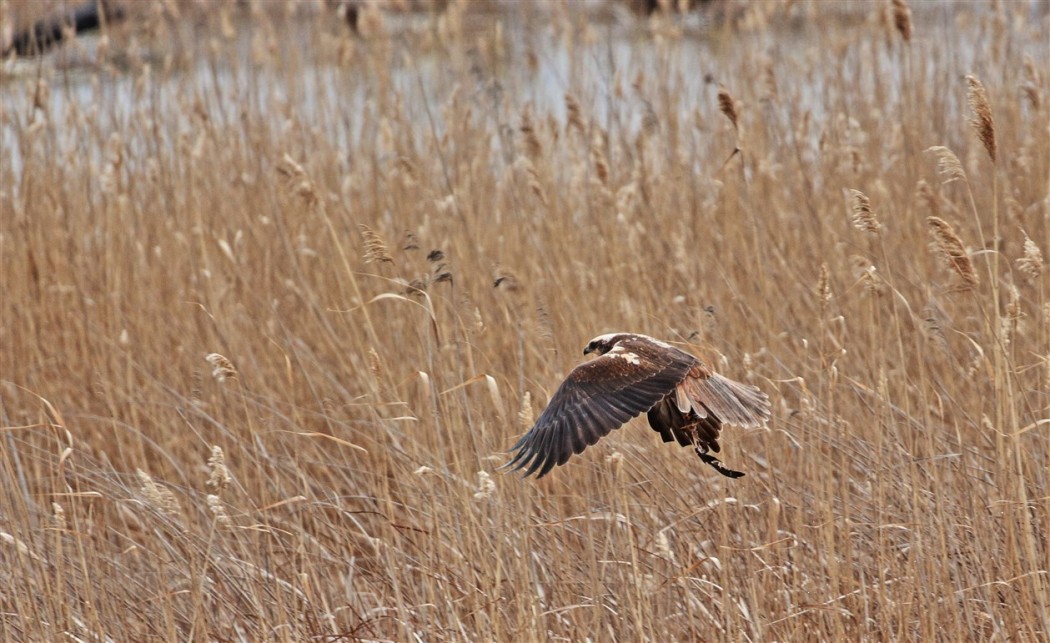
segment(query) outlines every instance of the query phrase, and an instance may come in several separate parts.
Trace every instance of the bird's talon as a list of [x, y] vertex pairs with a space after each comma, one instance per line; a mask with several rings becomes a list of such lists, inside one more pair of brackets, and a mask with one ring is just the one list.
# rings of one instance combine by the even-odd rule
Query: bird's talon
[[730, 478], [738, 478], [744, 476], [744, 473], [726, 468], [717, 458], [708, 454], [706, 448], [702, 449], [698, 446], [696, 451], [701, 460], [711, 466], [717, 471], [723, 475]]

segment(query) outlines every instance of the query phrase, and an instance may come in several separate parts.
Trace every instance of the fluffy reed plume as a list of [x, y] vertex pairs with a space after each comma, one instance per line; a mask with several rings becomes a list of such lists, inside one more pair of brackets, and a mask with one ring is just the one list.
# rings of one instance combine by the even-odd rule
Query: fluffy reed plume
[[520, 287], [518, 276], [508, 269], [501, 267], [496, 267], [493, 281], [493, 287], [497, 289], [502, 289], [510, 292], [514, 292], [518, 291]]
[[[1047, 353], [1041, 358], [1044, 366], [1044, 390], [1050, 390], [1050, 353]], [[1044, 304], [1042, 312], [1042, 322], [1044, 329], [1050, 328], [1050, 301]]]
[[400, 293], [404, 295], [423, 298], [427, 290], [429, 284], [425, 277], [423, 278], [416, 278], [406, 281], [399, 279], [398, 282], [404, 285], [404, 289]]
[[566, 93], [564, 97], [568, 121], [567, 126], [568, 129], [575, 129], [582, 134], [586, 131], [586, 127], [584, 121], [581, 108], [578, 102], [572, 94]]
[[355, 22], [357, 34], [366, 39], [377, 38], [383, 35], [386, 30], [384, 16], [380, 3], [375, 3], [367, 2], [359, 9], [355, 4], [351, 5], [356, 17]]
[[820, 304], [821, 319], [825, 319], [828, 307], [833, 296], [830, 285], [829, 269], [826, 262], [822, 262], [817, 285], [817, 291]]
[[[642, 119], [642, 134], [647, 137], [658, 131], [660, 120], [650, 100], [644, 100], [645, 108]], [[643, 140], [640, 136], [639, 141]]]
[[923, 333], [937, 351], [943, 355], [947, 355], [949, 351], [949, 347], [945, 333], [943, 329], [945, 324], [945, 314], [939, 305], [935, 301], [931, 301], [921, 310]]
[[546, 342], [553, 347], [555, 341], [554, 332], [554, 326], [549, 313], [544, 305], [537, 306], [536, 333]]
[[229, 485], [231, 478], [229, 471], [225, 463], [224, 453], [221, 447], [213, 445], [211, 450], [211, 454], [208, 460], [209, 473], [209, 477], [207, 481], [207, 487], [215, 491], [219, 491], [223, 490]]
[[634, 213], [635, 209], [641, 202], [641, 196], [637, 178], [623, 185], [616, 193], [616, 210], [618, 217], [622, 217], [628, 221]]
[[717, 97], [719, 108], [722, 114], [726, 116], [730, 121], [735, 129], [739, 131], [738, 122], [738, 111], [736, 102], [725, 87], [720, 87]]
[[212, 353], [205, 356], [206, 361], [213, 367], [212, 375], [218, 382], [223, 382], [227, 379], [235, 379], [238, 375], [236, 370], [228, 359], [222, 355], [217, 353]]
[[885, 280], [881, 276], [874, 265], [870, 265], [863, 273], [861, 279], [862, 284], [866, 292], [872, 295], [880, 296], [885, 294], [887, 288]]
[[1040, 88], [1042, 87], [1041, 74], [1038, 72], [1033, 60], [1030, 56], [1026, 55], [1024, 60], [1025, 80], [1021, 86], [1021, 90], [1030, 102], [1034, 110], [1038, 113], [1042, 104], [1042, 100]]
[[957, 180], [967, 181], [967, 177], [958, 158], [949, 148], [942, 146], [932, 146], [924, 151], [933, 153], [937, 159], [938, 166], [937, 171], [944, 179], [943, 183], [948, 183]]
[[906, 43], [910, 43], [912, 35], [912, 28], [911, 11], [906, 0], [892, 0], [892, 8], [894, 24], [898, 32]]
[[859, 191], [851, 188], [849, 191], [851, 199], [851, 220], [854, 228], [867, 233], [875, 235], [879, 234], [882, 227], [872, 210], [870, 200], [866, 195]]
[[987, 93], [981, 81], [973, 75], [967, 75], [966, 80], [968, 87], [968, 102], [972, 112], [970, 123], [984, 147], [991, 161], [995, 164], [997, 157], [997, 151], [995, 135], [995, 126]]
[[286, 190], [291, 196], [299, 198], [309, 207], [316, 207], [321, 201], [317, 188], [306, 173], [304, 168], [289, 155], [285, 153], [276, 166], [277, 173], [284, 181]]
[[598, 178], [602, 185], [608, 185], [609, 179], [609, 165], [605, 154], [606, 138], [603, 132], [596, 131], [591, 141], [590, 152], [591, 160]]
[[208, 494], [206, 497], [208, 508], [214, 519], [216, 524], [222, 526], [230, 526], [231, 520], [226, 510], [222, 500], [218, 495], [212, 494]]
[[534, 423], [534, 414], [531, 401], [531, 394], [527, 390], [524, 394], [522, 401], [521, 408], [518, 414], [518, 419], [520, 426], [527, 431]]
[[519, 130], [523, 136], [523, 141], [526, 154], [532, 159], [539, 158], [542, 153], [542, 144], [541, 144], [530, 114], [527, 108], [522, 114], [521, 124]]
[[1044, 263], [1041, 250], [1038, 246], [1027, 234], [1023, 229], [1021, 231], [1024, 237], [1023, 250], [1023, 254], [1016, 262], [1019, 270], [1029, 279], [1034, 281], [1041, 275]]
[[658, 531], [656, 538], [656, 549], [661, 557], [673, 563], [676, 563], [674, 552], [667, 534], [667, 528]]
[[982, 349], [978, 346], [974, 346], [970, 352], [970, 358], [967, 367], [966, 376], [969, 380], [987, 374], [988, 368], [987, 360]]
[[940, 196], [924, 179], [920, 179], [917, 184], [916, 190], [916, 194], [919, 199], [925, 206], [931, 216], [940, 216], [942, 212], [942, 200]]
[[932, 248], [941, 258], [949, 269], [955, 272], [962, 281], [962, 289], [973, 289], [979, 284], [979, 280], [970, 258], [961, 239], [955, 232], [951, 225], [939, 217], [931, 216], [926, 219], [933, 240]]
[[363, 258], [366, 264], [381, 262], [393, 263], [393, 259], [389, 254], [387, 246], [378, 234], [366, 225], [358, 223], [358, 227], [361, 232], [364, 242], [365, 250]]
[[418, 239], [412, 231], [405, 231], [400, 247], [402, 251], [419, 250], [420, 248]]
[[15, 548], [19, 555], [26, 556], [36, 561], [41, 561], [40, 556], [33, 552], [26, 543], [7, 532], [0, 531], [0, 541], [8, 544]]
[[852, 255], [850, 258], [853, 275], [868, 294], [873, 295], [882, 295], [886, 290], [886, 286], [885, 282], [879, 273], [875, 265], [870, 262], [867, 258], [859, 255]]
[[1026, 315], [1021, 309], [1021, 290], [1012, 284], [1007, 284], [1006, 288], [1010, 295], [1010, 299], [1006, 306], [1006, 318], [1013, 320], [1014, 326], [1018, 320]]
[[368, 352], [369, 364], [369, 368], [375, 377], [379, 377], [382, 373], [382, 362], [378, 353], [374, 347], [370, 347]]
[[67, 527], [67, 523], [64, 509], [58, 502], [52, 502], [52, 527], [57, 531], [64, 531]]
[[51, 90], [48, 82], [44, 79], [38, 79], [35, 88], [32, 101], [34, 110], [39, 110], [45, 113], [49, 113], [49, 109], [51, 104]]
[[177, 517], [180, 513], [180, 508], [177, 499], [172, 491], [161, 485], [157, 484], [147, 472], [140, 469], [136, 471], [141, 484], [140, 491], [150, 505], [156, 510], [170, 517]]
[[432, 266], [431, 274], [425, 277], [424, 284], [432, 283], [453, 282], [453, 276], [446, 263], [445, 264], [446, 257], [445, 253], [439, 249], [434, 249], [428, 253], [426, 259]]
[[530, 190], [545, 208], [549, 206], [547, 194], [540, 180], [539, 175], [534, 165], [527, 156], [520, 156], [516, 162], [516, 167], [526, 175], [526, 182]]
[[484, 500], [490, 498], [496, 490], [496, 486], [490, 475], [485, 471], [478, 471], [477, 476], [478, 482], [473, 496], [475, 500]]
[[762, 62], [762, 85], [763, 91], [762, 96], [763, 100], [776, 102], [779, 98], [777, 86], [777, 79], [773, 61], [770, 57], [765, 57]]
[[1008, 345], [1013, 337], [1020, 329], [1021, 320], [1024, 315], [1022, 311], [1020, 290], [1013, 284], [1007, 284], [1007, 290], [1010, 296], [1005, 310], [1005, 314], [1001, 320], [1001, 337], [1004, 345]]

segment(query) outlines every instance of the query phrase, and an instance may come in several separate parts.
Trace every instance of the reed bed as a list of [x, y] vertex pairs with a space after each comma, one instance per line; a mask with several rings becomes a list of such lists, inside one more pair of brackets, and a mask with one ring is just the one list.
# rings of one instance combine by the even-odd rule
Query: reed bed
[[[112, 27], [91, 52], [81, 40], [2, 79], [0, 123], [0, 638], [7, 640], [1045, 640], [1050, 636], [1050, 277], [1048, 19], [1035, 2], [916, 6], [899, 0], [836, 5], [813, 2], [736, 3], [707, 23], [667, 14], [645, 19], [592, 5], [450, 3], [444, 10], [414, 13], [367, 5], [355, 27], [317, 3], [218, 5], [189, 17], [173, 2]], [[642, 332], [688, 345], [728, 376], [760, 385], [775, 402], [768, 428], [724, 432], [722, 461], [748, 476], [727, 480], [635, 421], [538, 482], [496, 470], [594, 335], [618, 329]], [[10, 20], [30, 3], [9, 2], [0, 13]]]

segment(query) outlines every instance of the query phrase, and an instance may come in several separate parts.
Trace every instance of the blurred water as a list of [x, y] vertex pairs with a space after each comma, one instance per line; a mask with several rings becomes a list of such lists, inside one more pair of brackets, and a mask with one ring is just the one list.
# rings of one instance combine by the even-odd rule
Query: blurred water
[[[519, 20], [520, 15], [473, 15], [465, 41], [484, 42], [501, 29], [508, 53], [495, 65], [475, 48], [459, 53], [455, 64], [440, 46], [420, 55], [410, 43], [433, 28], [434, 16], [395, 15], [387, 18], [388, 42], [355, 40], [353, 48], [389, 47], [389, 77], [409, 121], [422, 124], [416, 134], [429, 136], [430, 118], [440, 134], [444, 127], [441, 106], [457, 88], [480, 111], [508, 124], [516, 124], [526, 104], [537, 114], [565, 118], [564, 94], [597, 97], [582, 108], [610, 131], [617, 127], [632, 131], [640, 126], [649, 101], [664, 99], [685, 123], [697, 105], [714, 106], [719, 84], [732, 89], [761, 82], [759, 78], [726, 77], [726, 71], [757, 51], [767, 55], [777, 70], [777, 83], [790, 87], [795, 106], [818, 121], [826, 117], [823, 98], [830, 75], [844, 69], [857, 71], [858, 92], [870, 91], [871, 77], [858, 71], [869, 66], [901, 72], [887, 47], [841, 48], [842, 37], [856, 31], [858, 40], [875, 38], [881, 33], [870, 21], [871, 3], [837, 4], [841, 15], [837, 34], [829, 34], [802, 18], [788, 19], [746, 34], [709, 26], [701, 13], [679, 19], [672, 27], [682, 35], [669, 39], [654, 34], [644, 20], [615, 13], [592, 16], [587, 23], [578, 20], [570, 38], [547, 27], [543, 20]], [[354, 117], [374, 110], [375, 77], [354, 78], [355, 67], [342, 67], [322, 51], [321, 38], [339, 38], [338, 29], [319, 37], [317, 20], [310, 18], [283, 23], [278, 38], [285, 53], [301, 62], [291, 74], [281, 71], [281, 64], [258, 66], [251, 61], [256, 27], [249, 19], [237, 24], [231, 58], [215, 62], [211, 56], [197, 55], [190, 65], [162, 74], [163, 53], [122, 70], [95, 65], [98, 36], [84, 36], [61, 52], [7, 66], [0, 82], [0, 153], [7, 176], [19, 176], [24, 168], [19, 134], [44, 117], [55, 127], [58, 151], [103, 157], [104, 148], [94, 143], [139, 124], [165, 127], [168, 146], [193, 129], [193, 114], [173, 108], [192, 96], [218, 126], [232, 126], [249, 105], [260, 114], [290, 114], [334, 131], [327, 132], [349, 154], [363, 134], [353, 123]], [[947, 74], [982, 73], [981, 53], [992, 38], [987, 29], [971, 26], [971, 36], [959, 38], [959, 5], [923, 6], [916, 16], [916, 45], [946, 47]], [[1013, 39], [1012, 43], [1036, 60], [1049, 60], [1046, 15], [1032, 2], [1032, 24], [1010, 25], [1014, 30], [1038, 35]], [[673, 97], [646, 96], [630, 87], [637, 78], [673, 78]], [[215, 36], [190, 30], [182, 42], [204, 54]], [[38, 76], [51, 89], [40, 110], [33, 109]], [[795, 74], [791, 61], [807, 62], [797, 69], [816, 69], [816, 73]], [[134, 163], [146, 151], [130, 149], [129, 162]], [[974, 26], [982, 19], [979, 13], [967, 19]], [[898, 88], [900, 78], [890, 78], [886, 84]], [[163, 123], [149, 123], [154, 115], [163, 115]], [[1, 188], [17, 195], [17, 184]], [[330, 112], [335, 105], [341, 113], [337, 119]], [[917, 56], [911, 64], [929, 64]], [[982, 9], [966, 4], [967, 12]], [[883, 60], [865, 60], [874, 54]]]

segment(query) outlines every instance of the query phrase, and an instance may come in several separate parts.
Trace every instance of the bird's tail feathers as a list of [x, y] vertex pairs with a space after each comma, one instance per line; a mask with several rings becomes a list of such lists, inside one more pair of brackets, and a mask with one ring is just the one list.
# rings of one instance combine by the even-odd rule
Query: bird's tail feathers
[[693, 408], [701, 418], [706, 415], [705, 409], [723, 422], [746, 428], [763, 426], [770, 415], [770, 402], [767, 395], [754, 386], [734, 381], [717, 374], [713, 374], [708, 377], [698, 379], [688, 378], [681, 384], [693, 402]]

